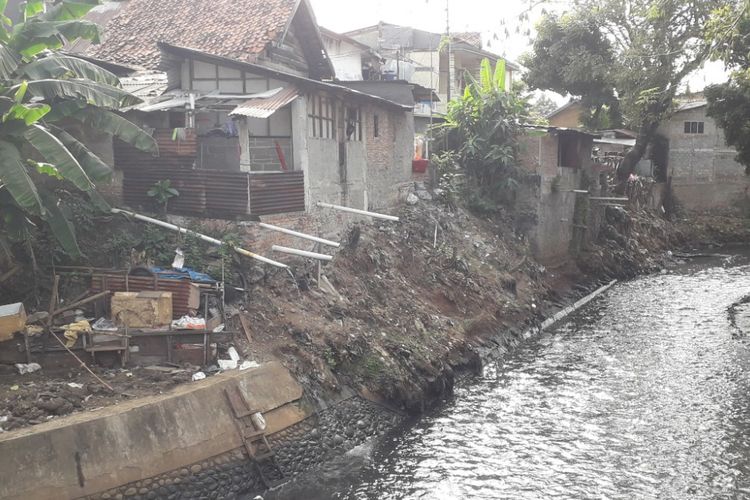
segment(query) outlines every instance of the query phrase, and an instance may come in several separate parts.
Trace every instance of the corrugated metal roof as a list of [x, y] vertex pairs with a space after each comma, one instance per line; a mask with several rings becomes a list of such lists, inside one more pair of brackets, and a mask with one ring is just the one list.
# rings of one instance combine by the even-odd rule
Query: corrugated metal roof
[[145, 73], [137, 73], [134, 75], [126, 77], [121, 77], [120, 81], [124, 89], [134, 95], [141, 98], [149, 98], [158, 97], [164, 94], [168, 88], [168, 78], [166, 73], [162, 72], [149, 72]]
[[636, 139], [629, 139], [609, 138], [605, 137], [600, 139], [594, 139], [594, 143], [603, 144], [607, 144], [628, 146], [632, 147], [635, 146]]
[[688, 102], [680, 104], [677, 108], [676, 112], [686, 111], [703, 107], [707, 105], [707, 101], [703, 100]]
[[299, 90], [294, 86], [290, 86], [278, 89], [278, 92], [271, 96], [251, 99], [238, 106], [230, 112], [230, 116], [241, 116], [257, 118], [268, 118], [280, 109], [289, 104], [300, 95]]

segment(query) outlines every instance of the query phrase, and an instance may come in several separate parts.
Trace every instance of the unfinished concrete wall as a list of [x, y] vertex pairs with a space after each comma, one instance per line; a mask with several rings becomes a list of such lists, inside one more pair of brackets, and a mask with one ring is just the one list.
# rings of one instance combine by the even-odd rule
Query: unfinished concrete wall
[[[523, 167], [539, 176], [537, 185], [524, 185], [519, 194], [519, 204], [535, 215], [536, 221], [529, 233], [532, 251], [536, 259], [547, 265], [556, 265], [568, 259], [571, 255], [571, 243], [576, 233], [575, 222], [576, 193], [571, 192], [580, 187], [582, 172], [591, 170], [591, 150], [593, 143], [593, 137], [583, 134], [571, 133], [567, 136], [548, 133], [543, 135], [528, 135], [520, 139], [520, 162]], [[565, 140], [571, 141], [575, 148], [568, 152], [578, 167], [574, 168], [560, 166], [560, 142]], [[589, 174], [590, 179], [594, 180], [593, 175]], [[594, 186], [594, 193], [598, 189]]]
[[[712, 118], [706, 116], [706, 107], [678, 112], [660, 128], [660, 132], [669, 139], [669, 174], [672, 178], [672, 187], [677, 201], [685, 208], [691, 210], [716, 210], [737, 209], [747, 204], [749, 199], [750, 179], [744, 173], [745, 168], [735, 161], [736, 149], [726, 145], [724, 134]], [[704, 133], [685, 133], [683, 124], [687, 122], [704, 122]]]
[[580, 181], [581, 170], [564, 167], [558, 167], [556, 176], [552, 177], [547, 176], [540, 178], [540, 184], [536, 186], [523, 186], [519, 195], [519, 204], [536, 215], [536, 221], [528, 235], [534, 256], [537, 260], [546, 265], [557, 265], [567, 260], [570, 256], [571, 243], [574, 235], [574, 221], [576, 194], [571, 191], [578, 188]]
[[520, 153], [519, 160], [522, 166], [528, 170], [544, 177], [553, 177], [557, 175], [558, 159], [559, 136], [548, 134], [543, 135], [528, 135], [524, 136], [519, 140], [520, 146]]
[[303, 420], [309, 413], [293, 403], [302, 397], [302, 389], [285, 368], [277, 363], [270, 363], [259, 368], [217, 376], [200, 383], [180, 387], [168, 395], [146, 398], [89, 413], [79, 414], [37, 426], [0, 435], [0, 468], [3, 472], [3, 479], [0, 483], [0, 497], [8, 499], [51, 498], [77, 498], [185, 467], [238, 448], [242, 445], [234, 417], [223, 392], [225, 387], [236, 383], [252, 406], [265, 411], [270, 433], [277, 432]]

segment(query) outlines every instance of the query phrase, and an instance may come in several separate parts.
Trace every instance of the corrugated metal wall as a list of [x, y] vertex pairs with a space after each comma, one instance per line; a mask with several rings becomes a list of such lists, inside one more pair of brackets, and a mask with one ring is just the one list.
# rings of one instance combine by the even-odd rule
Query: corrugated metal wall
[[278, 214], [305, 211], [304, 175], [302, 171], [250, 174], [244, 172], [194, 168], [198, 147], [198, 138], [193, 134], [188, 134], [185, 140], [173, 141], [170, 130], [156, 130], [154, 134], [159, 145], [159, 155], [155, 156], [140, 151], [119, 141], [115, 145], [115, 166], [124, 171], [123, 190], [125, 203], [131, 207], [152, 210], [161, 209], [147, 192], [158, 181], [167, 180], [181, 194], [169, 200], [168, 209], [169, 214], [226, 219], [258, 215]]
[[254, 174], [250, 175], [250, 206], [252, 215], [266, 215], [305, 211], [304, 175], [303, 171], [292, 171], [290, 172]]
[[94, 293], [107, 290], [114, 292], [168, 291], [172, 293], [173, 309], [173, 318], [177, 319], [189, 313], [188, 302], [190, 294], [191, 282], [184, 280], [180, 280], [160, 279], [153, 277], [127, 276], [122, 274], [93, 274], [91, 277], [91, 289]]

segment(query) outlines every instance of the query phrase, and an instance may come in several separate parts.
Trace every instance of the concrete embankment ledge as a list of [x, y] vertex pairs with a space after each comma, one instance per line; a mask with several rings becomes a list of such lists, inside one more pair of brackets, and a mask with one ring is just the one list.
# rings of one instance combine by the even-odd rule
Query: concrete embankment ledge
[[309, 415], [298, 403], [303, 393], [301, 386], [280, 363], [270, 363], [254, 369], [219, 375], [196, 384], [180, 387], [168, 394], [138, 400], [0, 435], [0, 469], [3, 479], [0, 483], [0, 499], [73, 498], [83, 497], [146, 478], [185, 467], [239, 448], [243, 445], [223, 389], [236, 383], [248, 402], [266, 415], [270, 433], [281, 430], [301, 421]]
[[304, 400], [302, 387], [280, 363], [272, 362], [253, 369], [222, 374], [197, 383], [179, 387], [168, 394], [135, 400], [128, 403], [80, 414], [0, 435], [0, 499], [47, 499], [84, 498], [93, 500], [122, 499], [132, 500], [171, 499], [236, 498], [242, 494], [261, 492], [268, 486], [247, 453], [224, 389], [236, 386], [250, 408], [262, 412], [267, 424], [266, 435], [284, 480], [306, 471], [374, 437], [382, 435], [401, 422], [402, 416], [380, 405], [355, 395], [317, 411]]

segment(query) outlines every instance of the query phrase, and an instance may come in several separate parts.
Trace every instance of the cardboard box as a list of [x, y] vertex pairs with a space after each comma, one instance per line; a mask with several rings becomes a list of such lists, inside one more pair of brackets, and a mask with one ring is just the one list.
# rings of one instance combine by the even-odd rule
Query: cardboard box
[[111, 306], [112, 319], [118, 324], [132, 328], [158, 328], [170, 325], [172, 318], [172, 292], [156, 292], [144, 291], [142, 292], [117, 292], [112, 296]]
[[201, 290], [199, 286], [194, 283], [190, 283], [188, 299], [188, 309], [198, 311], [200, 304], [200, 298]]
[[0, 306], [0, 341], [3, 341], [12, 339], [15, 332], [21, 331], [25, 328], [27, 318], [24, 307], [22, 303], [15, 303], [6, 305]]

